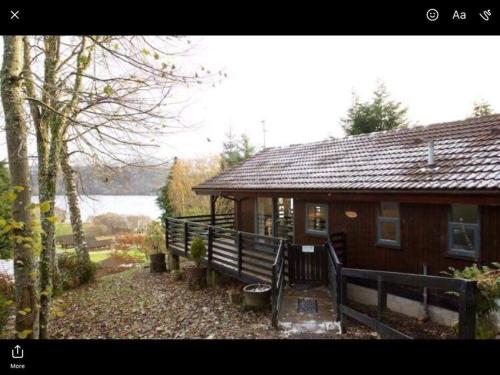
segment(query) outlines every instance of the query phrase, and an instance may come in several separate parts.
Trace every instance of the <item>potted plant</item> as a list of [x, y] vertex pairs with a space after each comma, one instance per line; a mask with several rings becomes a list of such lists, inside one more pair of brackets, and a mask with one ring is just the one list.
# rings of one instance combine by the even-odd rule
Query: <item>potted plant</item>
[[163, 229], [161, 225], [158, 221], [153, 221], [147, 225], [146, 232], [144, 240], [144, 244], [147, 250], [148, 255], [150, 260], [150, 272], [166, 272], [165, 249], [165, 237]]
[[201, 266], [201, 262], [203, 258], [206, 254], [206, 247], [204, 242], [201, 238], [197, 237], [193, 239], [190, 249], [190, 254], [191, 258], [195, 265], [195, 267], [188, 268], [185, 272], [189, 288], [193, 290], [197, 290], [202, 288], [206, 286], [206, 268]]

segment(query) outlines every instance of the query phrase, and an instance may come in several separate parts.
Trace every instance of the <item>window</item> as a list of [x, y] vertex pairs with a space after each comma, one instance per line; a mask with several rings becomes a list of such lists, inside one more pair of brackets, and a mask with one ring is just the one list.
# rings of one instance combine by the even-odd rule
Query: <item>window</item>
[[450, 210], [450, 215], [448, 227], [449, 245], [449, 254], [474, 258], [479, 256], [480, 242], [480, 236], [479, 213], [478, 206], [474, 205], [456, 204], [452, 204]]
[[400, 221], [399, 204], [396, 202], [381, 202], [380, 204], [379, 215], [377, 219], [377, 244], [395, 246], [400, 247]]
[[276, 220], [275, 231], [275, 235], [280, 238], [285, 238], [293, 242], [294, 228], [293, 201], [293, 199], [289, 198], [280, 198], [282, 197], [276, 199], [276, 212], [275, 216]]
[[272, 236], [273, 234], [273, 198], [256, 198], [256, 233], [261, 235]]
[[327, 235], [328, 231], [328, 205], [326, 204], [306, 203], [306, 226], [305, 230], [307, 234], [318, 235]]

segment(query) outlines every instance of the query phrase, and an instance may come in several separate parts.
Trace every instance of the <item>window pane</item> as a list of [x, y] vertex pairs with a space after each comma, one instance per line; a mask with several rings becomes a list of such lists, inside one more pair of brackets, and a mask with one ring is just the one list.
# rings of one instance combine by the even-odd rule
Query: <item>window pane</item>
[[273, 212], [273, 203], [272, 198], [257, 198], [256, 223], [256, 233], [258, 234], [271, 236], [273, 235], [272, 230], [273, 224], [272, 220]]
[[479, 221], [478, 206], [474, 205], [456, 204], [451, 205], [451, 222], [468, 223], [478, 223]]
[[392, 222], [386, 222], [382, 221], [380, 224], [381, 228], [380, 226], [381, 239], [384, 240], [397, 241], [397, 230], [396, 223]]
[[452, 231], [451, 236], [452, 241], [451, 248], [454, 250], [460, 250], [475, 251], [475, 236], [476, 234], [474, 228], [467, 227], [467, 228], [462, 226], [456, 225], [451, 228]]
[[278, 198], [277, 200], [276, 235], [279, 237], [286, 238], [293, 241], [293, 199], [289, 198]]
[[399, 204], [396, 202], [381, 202], [381, 217], [399, 218]]
[[326, 226], [327, 221], [328, 209], [327, 205], [323, 204], [307, 204], [307, 211], [306, 230], [311, 231], [326, 231], [327, 227]]

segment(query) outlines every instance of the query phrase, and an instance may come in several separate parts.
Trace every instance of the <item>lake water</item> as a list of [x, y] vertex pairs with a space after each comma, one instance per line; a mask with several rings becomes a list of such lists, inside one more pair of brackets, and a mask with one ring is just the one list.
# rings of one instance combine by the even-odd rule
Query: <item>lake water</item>
[[[89, 196], [82, 196], [79, 198], [80, 202], [80, 206], [83, 222], [87, 221], [90, 216], [94, 216], [105, 213], [115, 213], [125, 215], [143, 215], [151, 217], [153, 219], [157, 219], [161, 214], [160, 210], [156, 204], [156, 196], [128, 195], [91, 195]], [[56, 198], [56, 207], [60, 208], [66, 211], [66, 221], [69, 222], [69, 214], [66, 196], [59, 194]], [[33, 201], [38, 203], [38, 197], [33, 195]]]

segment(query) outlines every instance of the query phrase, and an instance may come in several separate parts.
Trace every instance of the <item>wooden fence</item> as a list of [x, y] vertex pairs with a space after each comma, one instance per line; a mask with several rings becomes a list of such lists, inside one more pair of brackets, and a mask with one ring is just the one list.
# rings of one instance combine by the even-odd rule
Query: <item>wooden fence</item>
[[[347, 316], [367, 325], [376, 331], [380, 337], [387, 338], [410, 339], [414, 338], [391, 327], [384, 322], [384, 314], [387, 309], [387, 284], [393, 284], [408, 287], [435, 289], [458, 294], [459, 308], [458, 337], [464, 339], [473, 339], [475, 335], [476, 316], [475, 301], [476, 281], [434, 276], [350, 268], [345, 268], [337, 255], [330, 237], [325, 245], [329, 256], [328, 268], [330, 276], [328, 282], [337, 316], [341, 323], [342, 330], [345, 331], [344, 317]], [[360, 312], [348, 306], [347, 284], [350, 278], [377, 281], [377, 314], [375, 318]]]
[[174, 254], [190, 258], [189, 251], [194, 238], [199, 237], [204, 241], [207, 249], [207, 254], [202, 263], [209, 267], [245, 282], [264, 282], [270, 284], [272, 280], [272, 269], [281, 240], [278, 238], [237, 231], [219, 226], [215, 226], [198, 221], [193, 221], [188, 217], [180, 218], [166, 218], [166, 237], [167, 247]]
[[[234, 229], [235, 220], [234, 219], [234, 213], [230, 213], [228, 214], [217, 214], [214, 216], [215, 220], [215, 226], [221, 227], [227, 229]], [[196, 216], [191, 216], [175, 217], [178, 219], [187, 220], [191, 222], [203, 224], [207, 224], [207, 225], [211, 224], [211, 215], [198, 215]]]

